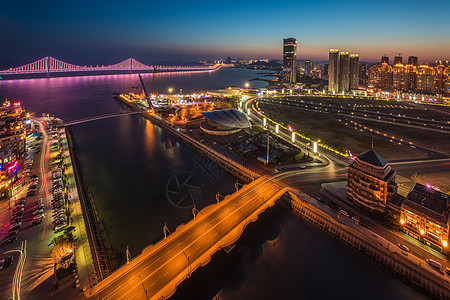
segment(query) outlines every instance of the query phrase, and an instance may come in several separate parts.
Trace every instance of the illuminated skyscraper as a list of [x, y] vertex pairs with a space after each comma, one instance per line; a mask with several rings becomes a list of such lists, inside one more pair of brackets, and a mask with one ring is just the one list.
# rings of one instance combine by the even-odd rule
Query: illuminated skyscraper
[[288, 38], [283, 40], [283, 82], [290, 85], [295, 84], [296, 80], [296, 74], [297, 46], [297, 42], [295, 38]]
[[305, 64], [306, 75], [311, 76], [312, 76], [312, 68], [313, 70], [312, 64], [310, 60], [307, 60], [306, 59]]
[[338, 60], [339, 50], [337, 49], [330, 49], [329, 54], [328, 76], [328, 80], [329, 82], [328, 87], [328, 91], [331, 92], [338, 92], [338, 81], [339, 69]]
[[359, 83], [359, 55], [357, 54], [351, 54], [350, 57], [350, 64], [349, 68], [350, 70], [349, 77], [349, 86], [351, 90], [354, 89], [358, 89]]
[[349, 66], [349, 52], [340, 52], [339, 69], [339, 92], [347, 92], [349, 89], [349, 79], [350, 75]]

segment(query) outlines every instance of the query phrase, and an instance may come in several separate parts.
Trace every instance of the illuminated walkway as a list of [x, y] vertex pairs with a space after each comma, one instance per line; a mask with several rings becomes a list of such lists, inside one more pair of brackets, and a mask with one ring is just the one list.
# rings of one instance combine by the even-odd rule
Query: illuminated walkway
[[86, 296], [97, 299], [149, 299], [156, 299], [167, 298], [175, 292], [176, 286], [191, 274], [197, 268], [208, 263], [214, 253], [220, 249], [235, 242], [241, 235], [247, 224], [257, 220], [258, 215], [269, 207], [274, 205], [275, 201], [289, 190], [278, 181], [264, 176], [245, 186], [237, 192], [226, 197], [222, 202], [206, 207], [197, 214], [196, 218], [185, 224], [180, 226], [171, 235], [154, 245], [145, 248], [141, 254], [128, 264], [120, 268], [91, 289], [86, 292]]

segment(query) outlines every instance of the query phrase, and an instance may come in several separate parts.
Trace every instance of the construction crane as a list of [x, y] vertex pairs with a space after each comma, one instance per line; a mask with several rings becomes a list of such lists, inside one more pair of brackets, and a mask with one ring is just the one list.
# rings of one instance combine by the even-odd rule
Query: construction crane
[[150, 111], [153, 112], [154, 112], [154, 110], [151, 100], [144, 83], [142, 78], [140, 74], [138, 74], [139, 76], [140, 81], [143, 88], [144, 93], [145, 97], [146, 100]]

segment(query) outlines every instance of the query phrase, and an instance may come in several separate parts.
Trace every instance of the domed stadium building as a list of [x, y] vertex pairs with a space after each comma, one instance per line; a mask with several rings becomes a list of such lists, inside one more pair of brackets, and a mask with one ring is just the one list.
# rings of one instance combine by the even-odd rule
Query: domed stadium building
[[212, 135], [230, 135], [238, 132], [243, 129], [251, 127], [251, 125], [246, 115], [238, 110], [232, 109], [227, 110], [218, 110], [207, 112], [202, 112], [202, 114], [205, 118], [205, 121], [201, 125], [201, 130], [205, 133]]

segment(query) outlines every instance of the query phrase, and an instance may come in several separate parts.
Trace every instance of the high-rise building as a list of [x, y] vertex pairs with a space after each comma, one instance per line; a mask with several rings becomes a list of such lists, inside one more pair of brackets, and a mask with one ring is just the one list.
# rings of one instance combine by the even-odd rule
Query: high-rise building
[[374, 65], [369, 68], [369, 86], [379, 88], [381, 88], [385, 90], [389, 90], [392, 89], [393, 83], [393, 71], [391, 65], [390, 65], [386, 63], [381, 63], [383, 64], [378, 64]]
[[449, 95], [450, 95], [450, 68], [448, 65], [445, 70], [446, 86], [445, 93]]
[[445, 85], [445, 77], [444, 75], [446, 66], [441, 62], [440, 64], [435, 67], [435, 93], [439, 94], [443, 94], [444, 93]]
[[359, 83], [359, 55], [357, 54], [352, 54], [350, 55], [349, 78], [349, 86], [351, 90], [356, 89], [358, 89]]
[[418, 64], [418, 57], [414, 56], [409, 56], [408, 61], [408, 65], [410, 65], [417, 66]]
[[297, 68], [296, 64], [297, 56], [297, 40], [294, 38], [288, 38], [283, 40], [283, 82], [286, 84], [293, 85], [296, 81], [296, 74]]
[[429, 93], [433, 94], [435, 92], [434, 81], [434, 68], [426, 64], [422, 64], [418, 66], [417, 71], [417, 83], [416, 90], [421, 93]]
[[417, 86], [417, 66], [412, 64], [408, 64], [407, 66], [406, 64], [408, 79], [408, 89], [410, 92], [414, 92], [416, 90]]
[[394, 90], [403, 91], [409, 91], [409, 80], [408, 76], [407, 67], [401, 63], [398, 63], [393, 66], [393, 88]]
[[340, 52], [339, 69], [339, 84], [338, 89], [339, 87], [339, 92], [347, 92], [349, 89], [349, 75], [350, 71], [349, 70], [349, 52]]
[[324, 64], [323, 66], [322, 79], [328, 80], [328, 72], [329, 64]]
[[306, 60], [305, 63], [305, 67], [306, 75], [308, 76], [312, 76], [312, 72], [313, 66], [311, 61], [310, 60]]
[[368, 78], [369, 64], [367, 63], [360, 63], [359, 68], [359, 84], [365, 87], [369, 86], [368, 85]]
[[328, 87], [328, 91], [331, 92], [338, 92], [338, 88], [339, 84], [338, 85], [339, 67], [338, 61], [339, 55], [339, 50], [337, 49], [330, 49], [329, 54], [328, 76], [328, 80], [329, 82]]
[[389, 64], [389, 57], [385, 56], [382, 56], [381, 59], [381, 63], [384, 63]]
[[403, 63], [402, 60], [402, 56], [398, 55], [400, 56], [395, 56], [394, 59], [394, 65], [398, 64], [402, 64]]

